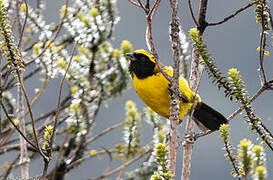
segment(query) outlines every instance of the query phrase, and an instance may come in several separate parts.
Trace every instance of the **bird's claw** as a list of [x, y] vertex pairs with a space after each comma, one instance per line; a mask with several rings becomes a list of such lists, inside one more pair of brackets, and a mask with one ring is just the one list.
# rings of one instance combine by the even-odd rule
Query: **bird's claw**
[[182, 145], [183, 143], [183, 147], [185, 144], [193, 144], [194, 143], [196, 139], [195, 138], [195, 133], [189, 133], [191, 134], [186, 134], [183, 139], [184, 139]]
[[168, 85], [168, 90], [170, 94], [175, 94], [181, 99], [183, 99], [181, 100], [185, 103], [188, 103], [189, 102], [187, 98], [187, 97], [184, 96], [179, 89], [180, 88], [174, 87], [172, 86], [170, 82]]

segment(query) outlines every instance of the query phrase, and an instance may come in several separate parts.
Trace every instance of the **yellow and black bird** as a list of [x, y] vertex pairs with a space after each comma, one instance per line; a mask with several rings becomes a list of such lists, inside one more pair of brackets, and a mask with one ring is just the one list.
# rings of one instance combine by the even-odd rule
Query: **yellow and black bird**
[[[135, 51], [131, 54], [126, 54], [130, 61], [129, 70], [132, 77], [135, 90], [138, 95], [143, 101], [147, 105], [154, 111], [165, 118], [169, 118], [170, 114], [170, 99], [168, 90], [169, 82], [163, 75], [160, 71], [156, 63], [151, 54], [144, 50], [140, 49]], [[220, 125], [228, 122], [226, 118], [221, 114], [213, 109], [209, 106], [202, 102], [200, 96], [195, 94], [190, 88], [188, 84], [187, 80], [180, 76], [179, 79], [179, 89], [182, 95], [180, 102], [180, 112], [179, 119], [181, 119], [190, 112], [194, 101], [194, 111], [193, 116], [197, 125], [201, 130], [205, 131], [209, 129], [213, 131], [219, 129]], [[167, 67], [163, 66], [166, 73], [171, 76], [173, 75], [173, 71], [171, 67]], [[195, 95], [195, 101], [193, 100]]]

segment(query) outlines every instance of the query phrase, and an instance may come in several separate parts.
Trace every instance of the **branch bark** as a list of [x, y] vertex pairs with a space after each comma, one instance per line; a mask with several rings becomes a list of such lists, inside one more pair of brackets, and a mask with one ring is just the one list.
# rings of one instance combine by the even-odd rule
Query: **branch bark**
[[179, 47], [178, 49], [179, 41], [179, 31], [178, 10], [178, 1], [176, 0], [170, 0], [171, 9], [172, 13], [171, 20], [171, 30], [170, 34], [172, 47], [173, 55], [174, 68], [173, 77], [171, 80], [171, 89], [170, 93], [171, 101], [170, 112], [170, 116], [169, 118], [171, 123], [170, 132], [169, 158], [170, 161], [169, 166], [169, 170], [171, 171], [173, 175], [175, 175], [176, 163], [176, 158], [177, 136], [177, 124], [179, 119], [178, 119], [180, 112], [180, 108], [179, 103], [180, 103], [178, 94], [172, 92], [176, 92], [175, 89], [179, 89], [179, 62], [180, 64], [179, 57]]
[[[29, 179], [29, 165], [30, 159], [28, 158], [27, 143], [25, 139], [21, 136], [20, 137], [20, 161], [19, 161], [21, 165], [21, 175], [23, 179]], [[18, 101], [18, 112], [19, 128], [24, 135], [25, 133], [25, 126], [24, 109], [23, 95], [21, 89], [21, 88], [19, 85], [17, 89]]]
[[[192, 152], [194, 143], [194, 141], [185, 140], [184, 142], [183, 151], [183, 163], [182, 174], [181, 179], [185, 180], [189, 180], [190, 179], [191, 159]], [[190, 80], [190, 88], [195, 92], [196, 92], [198, 87], [199, 81], [201, 74], [199, 71], [199, 54], [197, 49], [195, 48], [197, 47], [193, 47], [192, 56], [191, 72], [189, 82]], [[191, 111], [191, 115], [187, 117], [186, 130], [185, 137], [190, 136], [192, 136], [194, 129], [194, 122], [192, 118], [192, 113]]]

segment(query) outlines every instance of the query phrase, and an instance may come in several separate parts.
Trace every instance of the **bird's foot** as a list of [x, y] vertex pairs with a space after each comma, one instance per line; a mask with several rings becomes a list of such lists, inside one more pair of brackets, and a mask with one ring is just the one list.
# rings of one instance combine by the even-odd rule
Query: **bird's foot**
[[206, 131], [200, 132], [195, 134], [194, 137], [195, 141], [196, 140], [201, 137], [205, 136], [212, 133], [214, 131], [208, 130]]
[[171, 83], [169, 83], [168, 86], [168, 90], [170, 94], [175, 94], [181, 99], [183, 99], [181, 100], [185, 103], [188, 103], [190, 101], [187, 99], [188, 98], [184, 96], [181, 92], [178, 87], [173, 87]]
[[182, 144], [184, 147], [185, 145], [186, 144], [193, 144], [194, 143], [196, 139], [195, 138], [195, 133], [193, 132], [194, 133], [186, 134], [185, 135], [183, 139]]

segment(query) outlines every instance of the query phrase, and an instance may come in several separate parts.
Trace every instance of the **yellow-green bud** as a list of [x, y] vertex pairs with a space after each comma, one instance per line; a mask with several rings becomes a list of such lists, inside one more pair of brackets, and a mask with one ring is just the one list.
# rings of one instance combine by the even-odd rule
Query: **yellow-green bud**
[[233, 78], [237, 77], [239, 73], [239, 72], [236, 68], [232, 68], [228, 70], [228, 75]]
[[127, 101], [125, 107], [126, 105], [126, 108], [130, 109], [135, 106], [135, 103], [133, 101], [129, 100]]
[[131, 43], [127, 40], [123, 40], [121, 44], [121, 49], [123, 53], [124, 54], [132, 52], [133, 48]]
[[199, 36], [199, 30], [198, 32], [197, 28], [191, 28], [189, 32], [189, 34], [192, 38], [195, 37]]
[[27, 8], [25, 3], [23, 3], [23, 5], [22, 3], [20, 7], [21, 11], [26, 12], [26, 10]]
[[49, 146], [48, 142], [44, 142], [44, 149], [48, 149], [49, 147]]
[[251, 145], [251, 141], [247, 139], [244, 139], [240, 141], [240, 146], [242, 149], [246, 149]]
[[91, 156], [93, 156], [97, 154], [97, 151], [93, 149], [91, 150], [89, 151], [91, 152], [89, 152]]
[[86, 53], [87, 49], [85, 47], [81, 46], [78, 47], [78, 52], [84, 54]]
[[227, 129], [228, 131], [228, 126], [229, 128], [228, 124], [223, 124], [220, 126], [220, 130], [226, 131]]
[[78, 86], [72, 86], [71, 89], [71, 93], [74, 94], [78, 91], [79, 87], [78, 89]]
[[110, 53], [117, 59], [120, 59], [121, 52], [117, 49], [112, 49], [114, 50]]
[[33, 53], [37, 55], [39, 52], [39, 50], [42, 48], [37, 44], [36, 43], [33, 47]]
[[130, 108], [128, 112], [129, 115], [134, 117], [136, 115], [137, 111], [135, 108]]
[[83, 15], [85, 14], [79, 13], [75, 16], [79, 19], [81, 19], [79, 20], [85, 23], [88, 23], [88, 19]]
[[256, 170], [256, 173], [258, 178], [256, 179], [263, 180], [266, 178], [266, 168], [263, 166], [257, 166], [255, 170]]
[[93, 9], [90, 9], [89, 13], [92, 17], [96, 18], [94, 17], [98, 16], [99, 12], [100, 11], [96, 8], [92, 8]]
[[55, 47], [57, 52], [58, 52], [64, 48], [62, 47], [64, 46], [60, 45]]
[[72, 110], [77, 111], [79, 109], [80, 105], [79, 103], [73, 103], [75, 104], [71, 104], [70, 107]]
[[261, 166], [257, 166], [259, 167], [256, 167], [256, 172], [259, 173], [264, 173], [265, 171], [265, 167]]
[[156, 173], [155, 173], [151, 176], [150, 180], [161, 180], [162, 179], [160, 175]]
[[49, 41], [47, 41], [45, 45], [49, 47], [50, 48], [52, 48], [54, 45], [54, 43]]
[[57, 67], [64, 69], [66, 68], [67, 64], [67, 62], [65, 60], [61, 59], [59, 60], [57, 60]]
[[257, 155], [255, 156], [260, 156], [262, 151], [263, 151], [263, 147], [259, 145], [255, 145], [252, 149], [252, 151]]
[[31, 33], [32, 31], [32, 29], [30, 28], [25, 28], [26, 32]]
[[160, 143], [163, 143], [165, 138], [165, 134], [163, 130], [159, 130], [157, 133], [158, 139]]
[[108, 51], [111, 45], [109, 42], [107, 42], [103, 44], [102, 47], [105, 52], [109, 52]]
[[44, 139], [48, 141], [50, 140], [53, 130], [53, 128], [50, 124], [49, 126], [44, 127], [46, 128], [44, 134]]
[[71, 59], [74, 61], [80, 63], [81, 61], [80, 57], [79, 56], [75, 56]]
[[16, 117], [14, 120], [13, 118], [13, 123], [17, 126], [19, 123], [19, 121]]
[[65, 6], [67, 5], [63, 5], [60, 10], [61, 14], [63, 15], [65, 12], [67, 7]]

